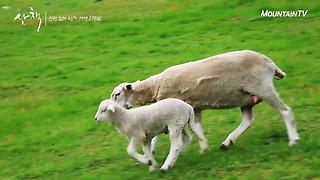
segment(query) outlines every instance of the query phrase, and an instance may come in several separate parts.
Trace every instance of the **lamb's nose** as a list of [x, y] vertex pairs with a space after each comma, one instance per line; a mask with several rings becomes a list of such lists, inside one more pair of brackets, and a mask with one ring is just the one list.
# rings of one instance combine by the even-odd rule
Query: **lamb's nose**
[[95, 117], [96, 122], [97, 120], [97, 118]]

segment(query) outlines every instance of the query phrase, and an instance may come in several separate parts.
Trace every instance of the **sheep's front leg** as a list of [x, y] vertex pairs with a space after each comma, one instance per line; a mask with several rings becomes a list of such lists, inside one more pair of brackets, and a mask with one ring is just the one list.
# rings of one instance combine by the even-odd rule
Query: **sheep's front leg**
[[168, 170], [170, 168], [172, 168], [178, 156], [181, 151], [183, 146], [182, 139], [182, 130], [174, 130], [176, 129], [169, 131], [170, 135], [170, 150], [169, 154], [166, 159], [164, 163], [160, 169], [164, 172]]
[[127, 151], [130, 156], [136, 159], [140, 162], [144, 164], [147, 164], [148, 163], [148, 159], [143, 155], [139, 154], [137, 151], [137, 145], [141, 144], [141, 142], [133, 138], [131, 138], [129, 142], [129, 144], [127, 148]]
[[252, 125], [253, 121], [253, 111], [252, 107], [241, 107], [241, 111], [243, 119], [240, 125], [230, 134], [229, 135], [221, 145], [220, 148], [223, 149], [227, 149], [230, 145], [234, 143], [237, 138], [243, 133]]
[[157, 165], [157, 163], [153, 156], [151, 149], [151, 141], [146, 141], [145, 143], [144, 141], [143, 148], [144, 152], [147, 159], [148, 159], [149, 171], [151, 171], [155, 170], [155, 168]]
[[208, 147], [208, 142], [205, 136], [204, 137], [204, 133], [201, 125], [201, 111], [197, 111], [199, 112], [195, 112], [195, 121], [193, 125], [193, 131], [198, 135], [200, 148], [200, 152], [201, 154], [206, 150], [207, 150], [209, 146]]

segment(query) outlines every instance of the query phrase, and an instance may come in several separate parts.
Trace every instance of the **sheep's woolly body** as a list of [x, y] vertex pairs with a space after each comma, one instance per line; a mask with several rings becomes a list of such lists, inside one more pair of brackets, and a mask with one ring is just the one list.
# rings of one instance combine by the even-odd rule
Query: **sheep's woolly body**
[[181, 99], [193, 106], [195, 110], [230, 108], [239, 107], [251, 104], [251, 95], [253, 89], [257, 89], [261, 83], [268, 83], [273, 81], [276, 72], [284, 74], [268, 57], [262, 54], [252, 51], [244, 50], [246, 51], [237, 51], [211, 57], [201, 60], [173, 66], [165, 70], [159, 74], [153, 76], [143, 81], [133, 83], [134, 90], [133, 95], [137, 101], [141, 104], [158, 101], [169, 97]]

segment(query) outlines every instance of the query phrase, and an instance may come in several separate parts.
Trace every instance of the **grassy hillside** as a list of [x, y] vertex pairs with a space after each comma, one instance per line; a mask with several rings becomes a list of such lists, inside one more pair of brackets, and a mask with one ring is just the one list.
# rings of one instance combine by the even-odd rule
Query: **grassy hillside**
[[[10, 6], [0, 10], [0, 179], [79, 179], [153, 179], [157, 178], [172, 179], [210, 179], [215, 178], [238, 179], [314, 179], [320, 179], [320, 113], [319, 109], [320, 99], [319, 91], [320, 57], [319, 45], [320, 37], [320, 5], [318, 1], [275, 1], [262, 2], [251, 0], [221, 1], [206, 1], [124, 0], [80, 1], [74, 0], [66, 1], [58, 0], [53, 2], [36, 0], [28, 2], [20, 0], [8, 1], [0, 1], [0, 6]], [[274, 82], [283, 100], [294, 110], [301, 139], [298, 145], [289, 148], [286, 131], [283, 121], [277, 113], [263, 103], [255, 108], [255, 121], [253, 127], [240, 137], [233, 147], [227, 151], [223, 151], [218, 148], [221, 142], [240, 122], [241, 117], [238, 109], [226, 110], [206, 110], [203, 116], [203, 125], [212, 150], [200, 156], [198, 145], [195, 141], [179, 158], [174, 168], [166, 174], [158, 172], [148, 173], [148, 168], [126, 155], [127, 140], [123, 137], [109, 124], [95, 124], [94, 115], [100, 101], [109, 96], [113, 88], [121, 82], [143, 79], [160, 72], [169, 66], [203, 58], [221, 53], [241, 49], [249, 49], [264, 53], [288, 74], [286, 79]], [[50, 22], [38, 32], [35, 31], [37, 23], [30, 23], [23, 27], [20, 22], [12, 21], [20, 8], [28, 9], [30, 5], [43, 16], [45, 11], [49, 15], [89, 15], [102, 16], [102, 22]], [[260, 18], [261, 9], [289, 10], [304, 9], [310, 10], [305, 18]], [[156, 157], [159, 163], [163, 162], [169, 150], [168, 137], [163, 135], [160, 140]]]

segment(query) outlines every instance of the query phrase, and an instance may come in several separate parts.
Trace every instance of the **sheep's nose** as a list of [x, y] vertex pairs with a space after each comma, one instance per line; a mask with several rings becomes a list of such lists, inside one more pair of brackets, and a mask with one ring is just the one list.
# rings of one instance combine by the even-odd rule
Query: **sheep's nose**
[[95, 117], [96, 122], [97, 121], [97, 117]]

